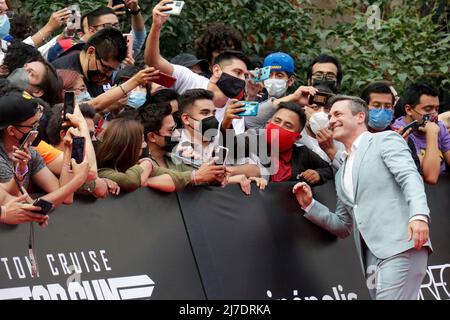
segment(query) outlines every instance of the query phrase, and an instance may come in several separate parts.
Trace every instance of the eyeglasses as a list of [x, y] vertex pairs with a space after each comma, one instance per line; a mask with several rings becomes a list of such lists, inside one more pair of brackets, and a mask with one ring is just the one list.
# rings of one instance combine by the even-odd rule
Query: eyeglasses
[[315, 80], [319, 80], [320, 81], [325, 79], [326, 80], [331, 81], [335, 81], [337, 80], [337, 76], [333, 73], [330, 72], [325, 74], [326, 73], [321, 72], [317, 72], [312, 75], [312, 76]]
[[96, 57], [97, 59], [100, 63], [102, 67], [104, 72], [113, 72], [117, 70], [117, 68], [114, 68], [110, 66], [104, 64], [102, 60], [96, 52]]
[[99, 27], [106, 28], [110, 27], [115, 29], [120, 30], [120, 23], [118, 22], [114, 23], [107, 23], [91, 26], [95, 28]]

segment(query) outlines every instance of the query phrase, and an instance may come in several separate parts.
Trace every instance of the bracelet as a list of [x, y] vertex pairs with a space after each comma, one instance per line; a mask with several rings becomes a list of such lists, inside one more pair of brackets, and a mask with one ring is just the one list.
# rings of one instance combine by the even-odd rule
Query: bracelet
[[83, 183], [82, 187], [80, 188], [83, 190], [85, 190], [91, 193], [95, 190], [96, 186], [96, 180], [95, 179], [88, 182]]
[[127, 94], [123, 87], [122, 88], [122, 84], [120, 84], [119, 87], [122, 91], [123, 92], [123, 96], [126, 96]]
[[194, 185], [197, 185], [196, 172], [196, 170], [193, 170], [192, 173], [191, 180], [193, 181]]
[[38, 30], [38, 33], [41, 37], [44, 43], [47, 43], [48, 42], [47, 39], [46, 39], [41, 31], [42, 30]]

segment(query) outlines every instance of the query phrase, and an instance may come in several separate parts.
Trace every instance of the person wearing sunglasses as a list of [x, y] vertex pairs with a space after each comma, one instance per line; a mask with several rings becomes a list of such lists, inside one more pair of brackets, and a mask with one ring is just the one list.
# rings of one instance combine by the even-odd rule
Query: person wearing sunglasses
[[85, 84], [91, 97], [95, 98], [106, 91], [105, 89], [109, 89], [113, 72], [118, 68], [120, 64], [127, 56], [127, 47], [126, 42], [121, 32], [113, 28], [108, 27], [99, 31], [87, 41], [80, 53], [65, 56], [53, 61], [53, 65], [58, 69], [67, 69], [76, 71], [83, 75]]

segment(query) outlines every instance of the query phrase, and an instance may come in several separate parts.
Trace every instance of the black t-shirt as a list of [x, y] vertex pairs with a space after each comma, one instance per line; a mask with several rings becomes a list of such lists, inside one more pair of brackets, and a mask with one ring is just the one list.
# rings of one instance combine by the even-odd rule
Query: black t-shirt
[[53, 66], [57, 69], [66, 69], [76, 71], [82, 75], [86, 86], [89, 93], [93, 98], [98, 96], [105, 92], [102, 85], [98, 85], [86, 79], [83, 74], [83, 70], [80, 61], [80, 53], [76, 53], [78, 54], [73, 54], [62, 57], [57, 59], [52, 62]]

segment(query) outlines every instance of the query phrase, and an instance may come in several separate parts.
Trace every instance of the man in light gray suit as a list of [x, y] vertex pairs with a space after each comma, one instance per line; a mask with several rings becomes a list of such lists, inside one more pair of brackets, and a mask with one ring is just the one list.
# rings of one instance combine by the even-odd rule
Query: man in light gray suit
[[311, 189], [304, 181], [295, 185], [293, 191], [302, 209], [306, 212], [304, 216], [311, 221], [339, 237], [343, 238], [349, 236], [353, 229], [357, 250], [370, 293], [373, 299], [403, 299], [416, 300], [421, 284], [426, 273], [428, 255], [431, 251], [428, 226], [430, 216], [422, 179], [417, 170], [405, 140], [397, 132], [389, 131], [374, 134], [367, 132], [368, 108], [364, 101], [356, 97], [337, 95], [329, 102], [332, 106], [329, 114], [330, 120], [330, 128], [333, 132], [333, 138], [345, 144], [344, 161], [337, 173], [335, 180], [337, 195], [337, 205], [335, 214], [313, 198]]

